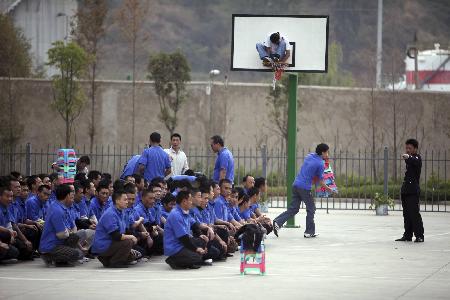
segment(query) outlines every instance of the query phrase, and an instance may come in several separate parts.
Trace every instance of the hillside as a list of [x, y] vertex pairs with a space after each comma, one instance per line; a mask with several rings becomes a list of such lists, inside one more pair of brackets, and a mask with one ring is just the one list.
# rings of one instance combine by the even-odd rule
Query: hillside
[[[374, 75], [376, 39], [377, 1], [355, 0], [315, 0], [297, 1], [281, 0], [277, 1], [267, 0], [227, 1], [195, 0], [152, 0], [144, 27], [146, 38], [140, 41], [138, 51], [139, 79], [145, 79], [148, 57], [150, 53], [161, 51], [171, 51], [179, 49], [186, 54], [191, 65], [193, 80], [206, 79], [208, 71], [212, 68], [218, 68], [233, 81], [268, 81], [268, 75], [249, 72], [229, 72], [231, 29], [231, 14], [236, 13], [267, 14], [326, 14], [330, 16], [330, 42], [335, 41], [341, 44], [343, 52], [342, 68], [352, 73], [357, 80], [357, 85], [368, 86], [373, 81]], [[384, 2], [383, 56], [384, 76], [390, 78], [392, 73], [401, 74], [404, 69], [404, 53], [408, 43], [413, 41], [415, 33], [422, 48], [432, 48], [434, 42], [439, 42], [442, 48], [449, 47], [450, 17], [450, 6], [447, 0], [394, 0]], [[110, 6], [108, 34], [103, 42], [103, 59], [101, 63], [101, 78], [124, 79], [130, 72], [130, 51], [114, 19], [115, 11], [122, 1], [114, 0], [109, 2]]]

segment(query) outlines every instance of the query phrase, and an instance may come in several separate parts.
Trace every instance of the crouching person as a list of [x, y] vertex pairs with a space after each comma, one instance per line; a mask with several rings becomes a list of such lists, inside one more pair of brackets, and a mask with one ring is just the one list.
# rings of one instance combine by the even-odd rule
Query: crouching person
[[115, 191], [112, 196], [113, 205], [106, 210], [101, 217], [96, 227], [96, 231], [92, 248], [92, 253], [98, 254], [98, 259], [105, 267], [114, 268], [126, 267], [136, 263], [136, 259], [140, 256], [137, 251], [131, 249], [138, 242], [135, 236], [125, 234], [127, 223], [124, 211], [127, 207], [128, 203], [127, 196], [124, 191]]
[[72, 205], [74, 200], [74, 192], [69, 185], [64, 184], [57, 187], [55, 193], [58, 201], [54, 201], [49, 208], [40, 243], [40, 247], [39, 249], [45, 262], [49, 267], [53, 262], [57, 266], [71, 266], [79, 260], [83, 258], [83, 253], [79, 248], [79, 236], [75, 233], [76, 229], [72, 221], [69, 209]]
[[166, 263], [173, 269], [197, 269], [204, 264], [203, 257], [206, 253], [206, 240], [202, 245], [198, 245], [200, 241], [192, 237], [191, 232], [192, 229], [196, 223], [190, 216], [189, 211], [192, 206], [192, 198], [190, 192], [185, 191], [181, 191], [177, 194], [176, 201], [177, 205], [170, 213], [166, 221], [164, 236], [164, 255], [168, 256]]

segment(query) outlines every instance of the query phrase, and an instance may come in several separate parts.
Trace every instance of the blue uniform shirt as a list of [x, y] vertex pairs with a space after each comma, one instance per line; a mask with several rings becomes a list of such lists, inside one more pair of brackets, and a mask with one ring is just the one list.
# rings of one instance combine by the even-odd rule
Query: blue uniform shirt
[[124, 168], [122, 175], [120, 177], [121, 179], [125, 179], [126, 176], [130, 176], [136, 173], [137, 172], [138, 162], [141, 155], [134, 155], [127, 163], [125, 167]]
[[93, 253], [97, 254], [101, 254], [108, 250], [112, 242], [111, 232], [118, 231], [122, 234], [124, 234], [126, 229], [126, 224], [125, 215], [123, 211], [118, 209], [114, 206], [111, 206], [104, 212], [97, 225], [93, 244], [91, 249]]
[[145, 207], [145, 206], [142, 202], [135, 206], [135, 210], [138, 216], [144, 218], [143, 224], [148, 224], [146, 223], [153, 224], [157, 221], [156, 220], [154, 212], [153, 207], [149, 208]]
[[249, 208], [251, 213], [255, 213], [256, 209], [259, 209], [260, 207], [259, 203], [257, 203], [250, 205], [250, 206]]
[[232, 216], [234, 220], [239, 221], [241, 220], [241, 218], [239, 214], [238, 208], [236, 206], [232, 206], [229, 202], [228, 205], [229, 215], [231, 215]]
[[201, 212], [198, 207], [192, 207], [189, 212], [190, 215], [193, 220], [197, 223], [204, 223], [202, 219], [202, 215]]
[[86, 219], [90, 217], [89, 215], [88, 217], [88, 208], [86, 203], [86, 199], [83, 197], [79, 203], [74, 202], [71, 208], [70, 207], [71, 216], [74, 222], [77, 219]]
[[185, 213], [178, 204], [172, 210], [168, 217], [165, 225], [164, 234], [164, 256], [170, 256], [174, 255], [183, 249], [183, 245], [179, 239], [183, 236], [191, 234], [191, 227], [196, 223], [191, 217], [188, 212]]
[[170, 162], [169, 155], [159, 146], [152, 146], [152, 147], [145, 149], [142, 154], [137, 163], [145, 166], [144, 177], [147, 181], [151, 181], [153, 179], [157, 177], [165, 178], [165, 170], [171, 168], [171, 164]]
[[215, 224], [215, 222], [217, 219], [215, 212], [215, 202], [208, 201], [207, 207], [206, 207], [205, 211], [207, 211], [209, 219], [209, 223], [208, 221], [207, 224]]
[[246, 220], [250, 219], [251, 217], [251, 209], [249, 208], [241, 212], [239, 208], [239, 214], [241, 218], [241, 219]]
[[228, 205], [228, 201], [221, 195], [215, 199], [214, 206], [214, 210], [216, 218], [225, 221], [229, 222], [233, 219], [231, 214], [229, 214]]
[[22, 199], [21, 197], [16, 197], [15, 201], [13, 203], [14, 209], [14, 213], [15, 223], [19, 223], [21, 224], [25, 223], [26, 217], [26, 212], [25, 203]]
[[316, 177], [320, 180], [324, 179], [323, 178], [324, 168], [324, 163], [322, 157], [315, 153], [311, 153], [306, 156], [303, 164], [293, 184], [294, 187], [306, 190], [311, 190], [313, 178]]
[[126, 224], [126, 228], [132, 230], [132, 226], [139, 218], [140, 217], [137, 211], [133, 208], [128, 208], [124, 210]]
[[15, 221], [10, 209], [11, 205], [7, 206], [4, 206], [0, 204], [0, 226], [7, 228], [9, 228], [11, 224], [9, 223], [14, 223]]
[[101, 220], [100, 219], [104, 212], [109, 207], [108, 202], [108, 201], [102, 206], [99, 201], [95, 196], [94, 198], [92, 198], [89, 208], [89, 213], [91, 216], [94, 215], [96, 216], [97, 220]]
[[153, 213], [155, 217], [155, 222], [157, 225], [161, 225], [161, 221], [162, 211], [164, 209], [162, 203], [159, 201], [158, 200], [152, 208]]
[[69, 209], [60, 202], [56, 201], [51, 204], [50, 208], [49, 213], [46, 220], [40, 242], [40, 246], [39, 250], [44, 253], [51, 252], [56, 246], [64, 244], [64, 240], [59, 239], [56, 235], [57, 233], [64, 232], [66, 229], [69, 230], [73, 228], [70, 215]]
[[219, 182], [220, 178], [220, 172], [221, 168], [226, 170], [226, 174], [225, 178], [231, 181], [232, 183], [234, 180], [234, 161], [232, 153], [225, 147], [218, 152], [215, 164], [213, 178], [214, 181]]
[[26, 218], [33, 221], [38, 221], [36, 220], [40, 219], [44, 220], [45, 216], [45, 204], [41, 201], [39, 199], [37, 195], [31, 195], [27, 200], [25, 204], [26, 210]]

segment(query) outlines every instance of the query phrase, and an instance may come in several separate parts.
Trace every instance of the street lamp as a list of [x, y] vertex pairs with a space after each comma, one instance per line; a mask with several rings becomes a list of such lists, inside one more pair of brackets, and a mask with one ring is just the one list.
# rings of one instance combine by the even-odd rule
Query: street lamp
[[[208, 138], [212, 136], [213, 135], [212, 116], [213, 107], [212, 100], [213, 100], [212, 95], [213, 77], [219, 75], [221, 70], [213, 69], [209, 71], [209, 82], [207, 87], [206, 88], [206, 93], [209, 97], [209, 136]], [[209, 163], [209, 159], [210, 157], [208, 153], [207, 158], [207, 169], [209, 174], [209, 167], [210, 167]], [[207, 140], [207, 144], [208, 146], [209, 139]]]
[[68, 41], [69, 29], [69, 17], [66, 13], [62, 12], [60, 12], [56, 15], [57, 19], [59, 17], [65, 17], [66, 22], [65, 24], [65, 28], [66, 34], [64, 38], [65, 43], [66, 45]]

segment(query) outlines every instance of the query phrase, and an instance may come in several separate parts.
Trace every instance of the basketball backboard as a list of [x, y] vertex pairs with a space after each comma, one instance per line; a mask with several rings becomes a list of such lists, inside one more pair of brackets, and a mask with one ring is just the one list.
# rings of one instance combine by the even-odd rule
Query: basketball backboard
[[288, 41], [290, 46], [286, 46], [291, 49], [289, 59], [286, 61], [289, 65], [285, 70], [289, 72], [327, 72], [328, 28], [328, 16], [298, 15], [262, 15], [232, 14], [232, 21], [231, 64], [231, 71], [272, 71], [271, 68], [264, 67], [256, 48], [256, 43], [262, 43], [267, 44], [269, 36], [273, 33], [279, 32], [281, 37]]

